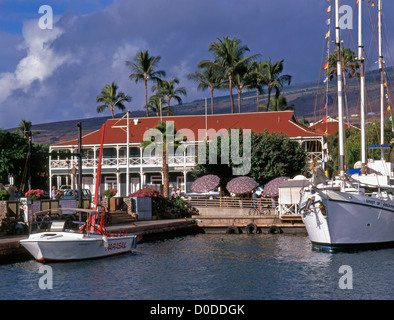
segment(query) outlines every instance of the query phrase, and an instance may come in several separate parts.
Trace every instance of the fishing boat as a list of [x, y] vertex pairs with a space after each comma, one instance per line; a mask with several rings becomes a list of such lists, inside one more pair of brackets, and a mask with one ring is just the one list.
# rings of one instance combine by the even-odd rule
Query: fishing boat
[[[27, 239], [20, 240], [21, 245], [28, 250], [37, 261], [42, 262], [72, 261], [101, 258], [130, 252], [137, 247], [137, 235], [127, 235], [126, 233], [110, 234], [105, 230], [104, 223], [105, 219], [104, 210], [100, 214], [99, 210], [87, 209], [58, 208], [37, 212], [32, 226], [36, 226], [36, 232], [32, 232]], [[86, 223], [70, 219], [73, 215], [85, 213], [88, 218]], [[93, 225], [89, 223], [92, 221], [100, 221], [100, 223]], [[51, 217], [50, 221], [47, 217]]]
[[[108, 233], [105, 226], [107, 218], [105, 210], [99, 203], [99, 193], [101, 169], [105, 125], [103, 124], [101, 131], [101, 144], [99, 156], [99, 162], [96, 175], [95, 196], [92, 209], [73, 208], [60, 208], [37, 212], [30, 226], [30, 231], [37, 231], [34, 233], [30, 232], [28, 239], [20, 240], [20, 244], [29, 251], [32, 256], [38, 261], [42, 262], [55, 261], [68, 261], [92, 259], [106, 257], [129, 252], [136, 248], [138, 237], [137, 235], [128, 235], [124, 232], [113, 234]], [[75, 219], [65, 218], [65, 214], [71, 217], [75, 215], [82, 216], [83, 212], [86, 216], [86, 222], [81, 222], [81, 218], [77, 222]], [[52, 211], [56, 211], [56, 215], [52, 215]]]
[[[343, 104], [341, 55], [337, 54], [337, 63], [338, 110], [339, 126], [339, 176], [332, 180], [328, 180], [321, 168], [314, 168], [314, 173], [310, 184], [301, 190], [300, 213], [311, 241], [314, 248], [332, 251], [338, 251], [373, 248], [374, 249], [394, 246], [394, 198], [391, 189], [390, 175], [392, 171], [392, 165], [385, 162], [383, 158], [374, 164], [382, 169], [369, 174], [363, 173], [356, 177], [346, 176], [344, 170], [344, 157]], [[372, 167], [372, 163], [366, 161], [365, 151], [364, 104], [365, 98], [364, 94], [365, 88], [364, 63], [361, 24], [362, 1], [358, 1], [359, 15], [359, 49], [358, 58], [360, 63], [361, 111], [362, 168]], [[338, 0], [335, 0], [335, 13], [336, 27], [335, 42], [339, 53], [341, 48], [341, 41], [339, 21], [339, 7]], [[381, 72], [381, 94], [383, 99], [384, 62], [381, 49], [381, 35], [379, 41], [379, 68]], [[379, 29], [381, 33], [382, 15], [382, 0], [378, 1]], [[381, 144], [374, 148], [385, 149], [383, 132], [381, 136]], [[383, 119], [381, 117], [381, 130], [383, 131]], [[381, 103], [381, 112], [383, 113], [383, 103]]]

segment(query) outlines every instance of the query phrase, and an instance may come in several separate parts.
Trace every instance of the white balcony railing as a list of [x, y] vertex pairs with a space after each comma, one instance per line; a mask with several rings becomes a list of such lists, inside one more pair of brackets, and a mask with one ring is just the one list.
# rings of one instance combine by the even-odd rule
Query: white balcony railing
[[[129, 157], [129, 167], [154, 167], [162, 165], [162, 161], [161, 157]], [[171, 155], [168, 159], [168, 164], [171, 166], [180, 167], [187, 166], [185, 167], [195, 166], [195, 156], [175, 156], [171, 157]], [[104, 158], [102, 161], [102, 168], [119, 168], [126, 167], [127, 163], [127, 158]], [[52, 159], [50, 162], [51, 169], [70, 169], [74, 167], [78, 167], [78, 160], [60, 160]], [[90, 159], [82, 159], [82, 165], [85, 169], [98, 167], [98, 160]]]

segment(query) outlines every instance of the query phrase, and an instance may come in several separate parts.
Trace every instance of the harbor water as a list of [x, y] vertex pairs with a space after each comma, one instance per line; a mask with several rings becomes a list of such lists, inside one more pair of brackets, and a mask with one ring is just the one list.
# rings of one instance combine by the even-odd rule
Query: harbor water
[[0, 265], [0, 300], [22, 300], [107, 300], [239, 300], [357, 300], [394, 299], [394, 249], [389, 249], [348, 253], [326, 253], [312, 250], [309, 240], [306, 236], [283, 234], [279, 235], [259, 234], [255, 235], [200, 234], [140, 244], [134, 253], [96, 260], [62, 263], [56, 263], [44, 265], [33, 260], [11, 264]]

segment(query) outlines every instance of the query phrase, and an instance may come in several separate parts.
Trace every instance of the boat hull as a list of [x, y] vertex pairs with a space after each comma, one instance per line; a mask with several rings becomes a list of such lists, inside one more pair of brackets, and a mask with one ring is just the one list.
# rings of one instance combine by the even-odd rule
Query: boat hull
[[314, 248], [332, 251], [339, 251], [376, 248], [394, 247], [394, 202], [390, 200], [384, 200], [367, 196], [360, 194], [352, 194], [336, 191], [326, 191], [326, 192], [314, 195], [314, 204], [307, 211], [302, 214], [303, 220], [309, 236]]
[[136, 247], [137, 239], [136, 235], [117, 237], [108, 237], [96, 234], [85, 234], [61, 232], [47, 232], [32, 235], [27, 239], [20, 241], [21, 245], [28, 250], [33, 257], [38, 261], [42, 262], [71, 261], [101, 258], [131, 252]]

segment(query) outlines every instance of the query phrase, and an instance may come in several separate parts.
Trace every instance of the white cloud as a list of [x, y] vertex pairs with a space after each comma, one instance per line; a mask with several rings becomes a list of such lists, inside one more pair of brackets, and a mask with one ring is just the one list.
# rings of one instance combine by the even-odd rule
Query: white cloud
[[54, 51], [50, 44], [62, 34], [61, 28], [55, 28], [51, 30], [40, 30], [36, 20], [31, 20], [24, 23], [23, 34], [24, 42], [17, 48], [26, 50], [26, 56], [20, 60], [16, 67], [14, 72], [8, 72], [0, 75], [0, 82], [1, 86], [0, 97], [0, 103], [4, 101], [17, 90], [20, 89], [27, 93], [32, 83], [37, 80], [41, 82], [51, 76], [56, 69], [68, 60], [67, 55], [62, 55]]

